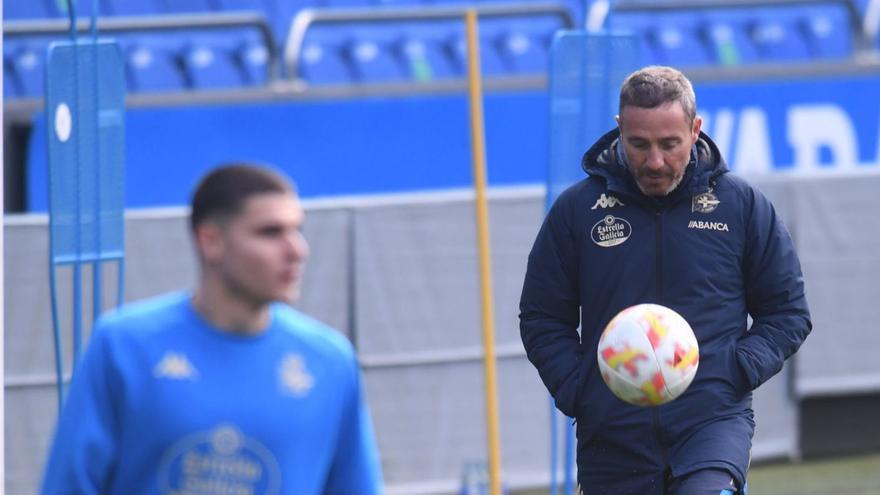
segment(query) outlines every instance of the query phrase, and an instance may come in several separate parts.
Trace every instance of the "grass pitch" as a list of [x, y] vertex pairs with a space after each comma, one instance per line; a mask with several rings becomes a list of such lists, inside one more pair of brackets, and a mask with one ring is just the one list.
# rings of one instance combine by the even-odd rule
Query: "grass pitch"
[[[803, 461], [795, 463], [785, 462], [762, 463], [753, 465], [749, 473], [748, 484], [748, 495], [880, 495], [880, 453], [855, 456]], [[548, 495], [548, 489], [514, 492], [510, 495]]]

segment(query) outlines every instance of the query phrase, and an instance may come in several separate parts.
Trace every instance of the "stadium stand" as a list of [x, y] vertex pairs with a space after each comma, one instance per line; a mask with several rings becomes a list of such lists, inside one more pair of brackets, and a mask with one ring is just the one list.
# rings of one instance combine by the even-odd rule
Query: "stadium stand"
[[[285, 59], [297, 58], [293, 74], [288, 70], [281, 75], [307, 85], [346, 85], [410, 82], [422, 83], [463, 77], [464, 44], [460, 26], [414, 15], [376, 23], [363, 17], [363, 13], [387, 12], [399, 9], [426, 10], [413, 0], [368, 1], [364, 0], [315, 0], [293, 1], [265, 0], [102, 0], [100, 13], [110, 17], [119, 16], [160, 20], [188, 13], [220, 15], [247, 11], [261, 15], [277, 40], [270, 46], [250, 34], [211, 37], [196, 26], [182, 33], [175, 46], [155, 47], [156, 33], [145, 29], [133, 34], [126, 47], [131, 92], [143, 92], [248, 87], [270, 84], [271, 52], [286, 50]], [[658, 1], [631, 0], [610, 3], [607, 16], [599, 21], [603, 28], [634, 31], [641, 40], [644, 61], [690, 67], [719, 67], [849, 59], [862, 44], [861, 19], [868, 9], [869, 1], [813, 0], [762, 2], [724, 2], [704, 0]], [[483, 72], [488, 78], [545, 73], [552, 34], [567, 24], [543, 14], [529, 13], [481, 22]], [[46, 37], [17, 35], [10, 50], [4, 50], [4, 64], [13, 71], [11, 88], [4, 93], [10, 97], [39, 96], [41, 85], [29, 78], [29, 70], [40, 67]], [[50, 20], [64, 15], [55, 2], [18, 0], [6, 6], [8, 20]], [[576, 24], [582, 24], [580, 2], [562, 4]], [[291, 31], [304, 28], [298, 43], [290, 44]], [[81, 16], [88, 15], [90, 2], [82, 2]], [[541, 2], [521, 2], [516, 5], [555, 5]], [[334, 13], [335, 19], [327, 23], [325, 13]], [[495, 2], [483, 2], [481, 6], [504, 6]], [[461, 4], [437, 1], [439, 7]]]

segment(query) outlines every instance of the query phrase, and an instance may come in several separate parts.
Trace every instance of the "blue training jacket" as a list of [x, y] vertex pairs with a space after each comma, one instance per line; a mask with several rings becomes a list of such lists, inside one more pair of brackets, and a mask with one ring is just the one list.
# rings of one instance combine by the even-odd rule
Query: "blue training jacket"
[[[800, 266], [791, 237], [765, 195], [729, 172], [716, 146], [704, 133], [700, 135], [680, 186], [666, 197], [653, 198], [642, 195], [626, 167], [617, 161], [618, 129], [607, 133], [584, 156], [582, 166], [589, 176], [563, 192], [549, 211], [530, 253], [520, 306], [521, 335], [527, 353], [560, 410], [577, 421], [579, 481], [588, 489], [592, 473], [615, 461], [616, 454], [631, 448], [630, 454], [619, 454], [628, 468], [668, 468], [674, 477], [707, 467], [726, 468], [742, 486], [748, 466], [754, 426], [750, 392], [781, 370], [784, 361], [796, 351], [812, 329]], [[678, 311], [691, 325], [701, 346], [698, 374], [685, 394], [668, 404], [651, 408], [633, 407], [614, 397], [601, 379], [596, 359], [597, 341], [606, 324], [622, 309], [640, 303], [658, 303]]]

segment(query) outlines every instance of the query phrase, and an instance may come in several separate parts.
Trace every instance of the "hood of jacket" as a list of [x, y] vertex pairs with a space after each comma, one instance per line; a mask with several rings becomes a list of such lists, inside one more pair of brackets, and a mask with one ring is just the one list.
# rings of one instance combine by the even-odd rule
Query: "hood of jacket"
[[729, 170], [717, 146], [710, 137], [701, 131], [692, 151], [690, 160], [685, 170], [685, 175], [678, 187], [664, 198], [650, 198], [641, 193], [627, 166], [619, 161], [617, 148], [620, 144], [620, 130], [616, 128], [603, 135], [582, 157], [582, 169], [591, 176], [605, 181], [608, 190], [634, 197], [657, 202], [673, 201], [681, 196], [688, 196], [714, 188], [715, 181]]

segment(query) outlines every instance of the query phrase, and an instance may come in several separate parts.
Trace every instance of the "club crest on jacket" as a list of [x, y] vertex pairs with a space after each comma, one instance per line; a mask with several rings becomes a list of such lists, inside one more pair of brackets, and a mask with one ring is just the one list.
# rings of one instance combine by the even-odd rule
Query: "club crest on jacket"
[[710, 191], [695, 195], [692, 200], [692, 212], [709, 213], [715, 210], [720, 203], [718, 199], [711, 190]]

